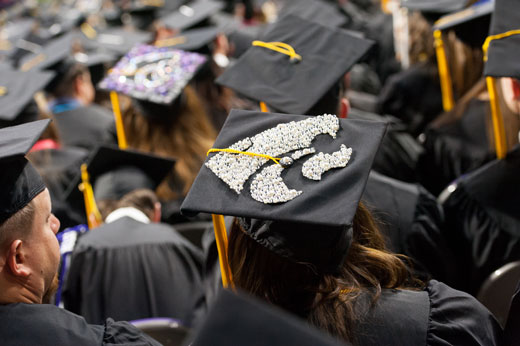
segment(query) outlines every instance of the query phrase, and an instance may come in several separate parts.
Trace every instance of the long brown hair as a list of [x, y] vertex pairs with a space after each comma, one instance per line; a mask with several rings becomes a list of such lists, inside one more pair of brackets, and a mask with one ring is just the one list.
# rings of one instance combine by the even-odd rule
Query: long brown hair
[[166, 182], [160, 185], [157, 192], [161, 199], [167, 200], [184, 196], [188, 191], [195, 178], [208, 151], [213, 144], [216, 137], [215, 131], [208, 119], [203, 106], [195, 91], [188, 85], [183, 91], [184, 102], [180, 107], [177, 114], [164, 114], [165, 117], [170, 117], [171, 121], [167, 122], [149, 119], [142, 115], [136, 107], [128, 107], [123, 117], [124, 128], [129, 146], [135, 149], [176, 158], [177, 160], [174, 170], [174, 179], [178, 187], [174, 188]]
[[355, 343], [355, 325], [360, 319], [355, 305], [361, 294], [371, 294], [373, 303], [377, 300], [383, 288], [417, 288], [423, 284], [414, 279], [406, 263], [406, 257], [393, 254], [386, 249], [384, 240], [367, 208], [360, 204], [353, 222], [353, 239], [343, 266], [336, 274], [321, 274], [310, 264], [293, 262], [279, 256], [260, 245], [247, 235], [236, 221], [232, 227], [229, 242], [229, 260], [234, 282], [239, 288], [303, 317], [311, 324], [337, 337]]

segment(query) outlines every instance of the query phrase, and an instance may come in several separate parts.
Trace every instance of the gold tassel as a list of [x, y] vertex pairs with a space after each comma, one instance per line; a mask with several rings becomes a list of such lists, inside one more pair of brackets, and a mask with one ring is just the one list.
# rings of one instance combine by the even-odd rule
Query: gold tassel
[[449, 112], [454, 106], [454, 101], [452, 87], [452, 83], [450, 74], [443, 42], [442, 37], [442, 32], [439, 30], [435, 30], [434, 33], [435, 44], [438, 66], [441, 87], [443, 107], [444, 111]]

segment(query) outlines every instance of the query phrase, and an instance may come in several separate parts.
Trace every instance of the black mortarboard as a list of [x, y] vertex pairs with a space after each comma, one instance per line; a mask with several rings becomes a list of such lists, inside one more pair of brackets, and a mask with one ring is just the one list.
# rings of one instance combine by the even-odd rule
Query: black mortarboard
[[208, 17], [224, 8], [225, 4], [221, 1], [205, 0], [196, 0], [192, 2], [181, 6], [174, 12], [159, 19], [169, 27], [182, 30], [195, 26], [208, 18]]
[[27, 71], [35, 69], [40, 70], [47, 69], [52, 67], [63, 60], [72, 55], [72, 51], [74, 40], [77, 34], [73, 32], [69, 32], [59, 37], [51, 40], [50, 40], [43, 46], [40, 52], [27, 54], [20, 60], [19, 68], [23, 71]]
[[207, 58], [201, 54], [179, 50], [174, 48], [145, 45], [137, 45], [129, 52], [110, 70], [108, 76], [98, 85], [102, 89], [119, 92], [143, 101], [167, 105], [173, 102], [202, 65], [206, 62]]
[[[314, 117], [233, 110], [228, 117], [214, 145], [219, 150], [238, 150], [243, 153], [220, 152], [210, 153], [181, 207], [181, 212], [186, 215], [202, 212], [242, 217], [242, 225], [252, 238], [282, 256], [298, 261], [312, 263], [322, 271], [334, 271], [342, 264], [350, 243], [352, 223], [373, 161], [386, 127], [385, 123], [356, 120], [344, 120], [332, 115]], [[283, 157], [279, 164], [270, 161], [265, 154], [275, 159]]]
[[11, 127], [0, 129], [0, 160], [2, 168], [0, 171], [0, 180], [1, 184], [0, 193], [0, 224], [24, 207], [41, 192], [45, 189], [44, 182], [36, 170], [25, 157], [34, 144], [48, 125], [51, 120], [42, 120]]
[[[137, 189], [144, 188], [154, 190], [173, 168], [175, 161], [169, 158], [157, 156], [152, 154], [131, 150], [121, 150], [117, 148], [101, 146], [92, 154], [87, 164], [87, 168], [90, 178], [90, 182], [93, 187], [96, 200], [110, 199], [117, 200], [127, 193]], [[78, 187], [80, 183], [80, 175], [78, 171], [78, 175], [66, 191], [66, 199], [72, 202], [77, 202], [82, 200]]]
[[494, 7], [494, 1], [482, 1], [463, 10], [441, 17], [435, 24], [433, 28], [435, 30], [443, 30], [441, 31], [452, 29], [460, 40], [471, 46], [480, 48], [484, 42], [488, 34], [491, 17]]
[[0, 120], [7, 121], [14, 121], [22, 111], [30, 102], [37, 91], [42, 90], [52, 79], [55, 73], [46, 71], [39, 71], [23, 72], [13, 69], [7, 70], [1, 70], [0, 77]]
[[320, 0], [285, 0], [281, 1], [282, 5], [278, 15], [281, 17], [288, 14], [296, 15], [304, 19], [323, 25], [331, 27], [339, 27], [346, 23], [347, 17], [342, 14], [336, 5]]
[[32, 31], [35, 25], [35, 20], [28, 18], [21, 18], [23, 19], [18, 19], [11, 22], [7, 22], [2, 29], [2, 36], [0, 39], [0, 55], [11, 55], [16, 49], [18, 40], [23, 39]]
[[344, 344], [308, 325], [308, 323], [280, 309], [240, 292], [234, 293], [228, 290], [222, 290], [216, 300], [205, 320], [195, 332], [195, 335], [188, 345], [195, 346], [229, 346], [233, 345], [248, 346], [287, 346], [291, 345], [306, 346], [339, 346]]
[[433, 13], [444, 14], [460, 10], [467, 6], [470, 0], [401, 0], [401, 6], [413, 10], [415, 10], [426, 13]]
[[487, 60], [485, 64], [484, 73], [486, 76], [497, 77], [512, 77], [520, 80], [520, 65], [518, 61], [518, 47], [520, 47], [520, 2], [513, 0], [496, 0], [495, 5], [495, 10], [493, 14], [488, 38], [489, 46], [487, 49]]
[[219, 28], [215, 26], [208, 27], [198, 28], [188, 30], [181, 33], [173, 37], [164, 39], [159, 41], [155, 43], [156, 46], [165, 47], [170, 47], [183, 50], [192, 51], [197, 51], [201, 49], [211, 43], [216, 37], [219, 32]]
[[217, 83], [231, 88], [241, 94], [256, 100], [265, 102], [276, 110], [294, 114], [303, 114], [316, 104], [326, 93], [358, 60], [364, 56], [372, 45], [372, 41], [355, 37], [339, 29], [334, 29], [304, 20], [296, 16], [286, 15], [261, 37], [263, 42], [280, 42], [291, 46], [296, 54], [301, 55], [301, 60], [261, 46], [252, 46], [233, 66], [228, 69], [217, 79]]
[[[131, 48], [138, 44], [145, 43], [151, 41], [153, 37], [152, 33], [134, 30], [134, 31], [127, 30], [121, 27], [115, 27], [97, 31], [93, 28], [83, 32], [80, 35], [82, 45], [87, 49], [106, 50], [122, 55], [126, 54]], [[87, 38], [86, 31], [90, 37]]]

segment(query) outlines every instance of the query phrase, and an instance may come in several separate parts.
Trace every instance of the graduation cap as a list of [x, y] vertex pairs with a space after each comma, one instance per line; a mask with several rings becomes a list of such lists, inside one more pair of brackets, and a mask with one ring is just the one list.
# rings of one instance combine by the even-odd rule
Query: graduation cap
[[15, 121], [25, 107], [32, 101], [34, 94], [38, 91], [43, 90], [46, 85], [53, 79], [55, 73], [48, 71], [38, 71], [24, 72], [12, 69], [3, 69], [0, 73], [0, 120], [8, 122]]
[[0, 194], [0, 224], [24, 207], [45, 189], [45, 185], [41, 177], [25, 157], [34, 144], [49, 124], [50, 120], [42, 120], [11, 127], [0, 129], [0, 160], [2, 167], [0, 171], [0, 179], [1, 183]]
[[[104, 146], [100, 146], [91, 156], [86, 167], [89, 177], [89, 182], [93, 186], [94, 196], [97, 200], [102, 200], [106, 199], [117, 200], [124, 196], [125, 194], [137, 189], [144, 188], [154, 190], [171, 170], [176, 162], [172, 159], [132, 150], [122, 150], [115, 148]], [[81, 206], [82, 196], [78, 188], [81, 180], [81, 175], [79, 171], [78, 174], [65, 193], [66, 200], [74, 204], [74, 206], [79, 208]]]
[[425, 13], [429, 13], [444, 14], [460, 10], [467, 6], [470, 2], [470, 0], [401, 0], [401, 6], [407, 8], [411, 10], [416, 10]]
[[491, 17], [494, 7], [494, 1], [482, 1], [463, 10], [455, 12], [440, 18], [435, 24], [433, 29], [442, 31], [449, 30], [453, 30], [459, 39], [465, 43], [473, 47], [481, 47], [485, 40], [488, 34]]
[[200, 54], [167, 47], [157, 47], [149, 45], [138, 45], [131, 49], [109, 72], [107, 76], [98, 86], [102, 89], [119, 92], [140, 100], [167, 105], [174, 101], [202, 65], [206, 62], [207, 58]]
[[86, 23], [84, 23], [81, 28], [81, 34], [79, 35], [82, 45], [88, 50], [106, 51], [115, 53], [119, 55], [124, 55], [133, 47], [138, 44], [146, 43], [152, 40], [153, 34], [149, 32], [136, 30], [131, 31], [120, 27], [114, 27], [102, 30], [98, 30]]
[[340, 29], [334, 29], [304, 20], [296, 16], [287, 15], [274, 24], [270, 30], [262, 36], [262, 41], [253, 41], [253, 46], [216, 80], [217, 83], [230, 88], [241, 94], [256, 100], [265, 102], [277, 110], [293, 114], [303, 114], [313, 107], [339, 79], [360, 59], [367, 53], [373, 42], [353, 36]]
[[218, 27], [214, 26], [198, 28], [188, 30], [170, 38], [163, 39], [156, 42], [155, 41], [155, 45], [159, 47], [173, 47], [177, 49], [189, 51], [198, 51], [200, 50], [212, 42], [216, 37], [220, 31]]
[[188, 4], [182, 5], [174, 12], [159, 19], [164, 23], [164, 24], [172, 28], [183, 30], [194, 26], [206, 20], [208, 17], [224, 8], [224, 3], [220, 1], [206, 0], [196, 0]]
[[519, 17], [520, 4], [518, 1], [510, 0], [496, 0], [495, 5], [495, 10], [492, 16], [490, 31], [488, 36], [483, 46], [485, 64], [484, 69], [490, 100], [494, 130], [495, 146], [498, 158], [505, 158], [507, 151], [506, 139], [502, 115], [496, 89], [495, 78], [502, 77], [508, 77], [520, 79], [520, 65], [517, 58], [518, 48], [520, 45], [520, 15]]
[[344, 344], [310, 326], [304, 321], [280, 309], [240, 292], [234, 293], [228, 290], [222, 290], [201, 326], [197, 329], [189, 345], [194, 346], [228, 346], [232, 345], [249, 346], [267, 345], [272, 346], [286, 346], [290, 345], [307, 346], [340, 346]]
[[76, 33], [70, 32], [55, 39], [50, 40], [43, 46], [39, 52], [34, 52], [26, 55], [21, 59], [19, 68], [23, 71], [27, 71], [35, 69], [40, 70], [47, 69], [52, 67], [66, 58], [72, 55], [73, 44], [76, 37]]
[[0, 30], [0, 55], [11, 56], [15, 52], [17, 47], [17, 43], [20, 39], [24, 39], [33, 29], [35, 25], [36, 21], [31, 18], [24, 18], [11, 21], [6, 23]]
[[347, 22], [347, 17], [342, 14], [337, 6], [321, 0], [283, 0], [281, 3], [281, 8], [279, 11], [279, 17], [281, 17], [289, 14], [298, 16], [304, 19], [323, 25], [331, 27], [339, 27], [343, 25]]
[[244, 230], [255, 240], [280, 255], [294, 261], [312, 263], [320, 271], [335, 271], [343, 262], [350, 244], [352, 222], [367, 180], [370, 169], [386, 127], [384, 123], [371, 121], [338, 119], [334, 114], [315, 117], [233, 110], [228, 117], [205, 163], [201, 169], [181, 207], [181, 212], [188, 216], [201, 212], [241, 217]]

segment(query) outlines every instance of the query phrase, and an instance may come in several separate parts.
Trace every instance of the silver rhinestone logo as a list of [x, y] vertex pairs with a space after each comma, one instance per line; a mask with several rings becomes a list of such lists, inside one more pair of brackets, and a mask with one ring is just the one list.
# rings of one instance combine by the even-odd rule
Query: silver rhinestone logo
[[[302, 191], [291, 189], [286, 186], [281, 176], [282, 171], [298, 160], [317, 151], [309, 146], [318, 135], [327, 134], [335, 139], [339, 126], [339, 120], [335, 115], [325, 114], [324, 115], [277, 125], [276, 127], [264, 131], [252, 137], [247, 137], [231, 145], [229, 149], [237, 150], [254, 154], [267, 155], [274, 158], [280, 158], [280, 164], [273, 164], [264, 168], [256, 175], [251, 183], [250, 192], [253, 199], [266, 204], [283, 203], [291, 200], [302, 194]], [[252, 175], [256, 173], [270, 159], [253, 155], [219, 152], [207, 161], [205, 165], [234, 191], [239, 195], [242, 191], [244, 185]], [[346, 167], [353, 150], [342, 145], [339, 151], [332, 154], [319, 153], [308, 160], [302, 169], [303, 177], [314, 180], [320, 180], [323, 173], [333, 168]], [[291, 152], [294, 152], [288, 156], [283, 156]]]

